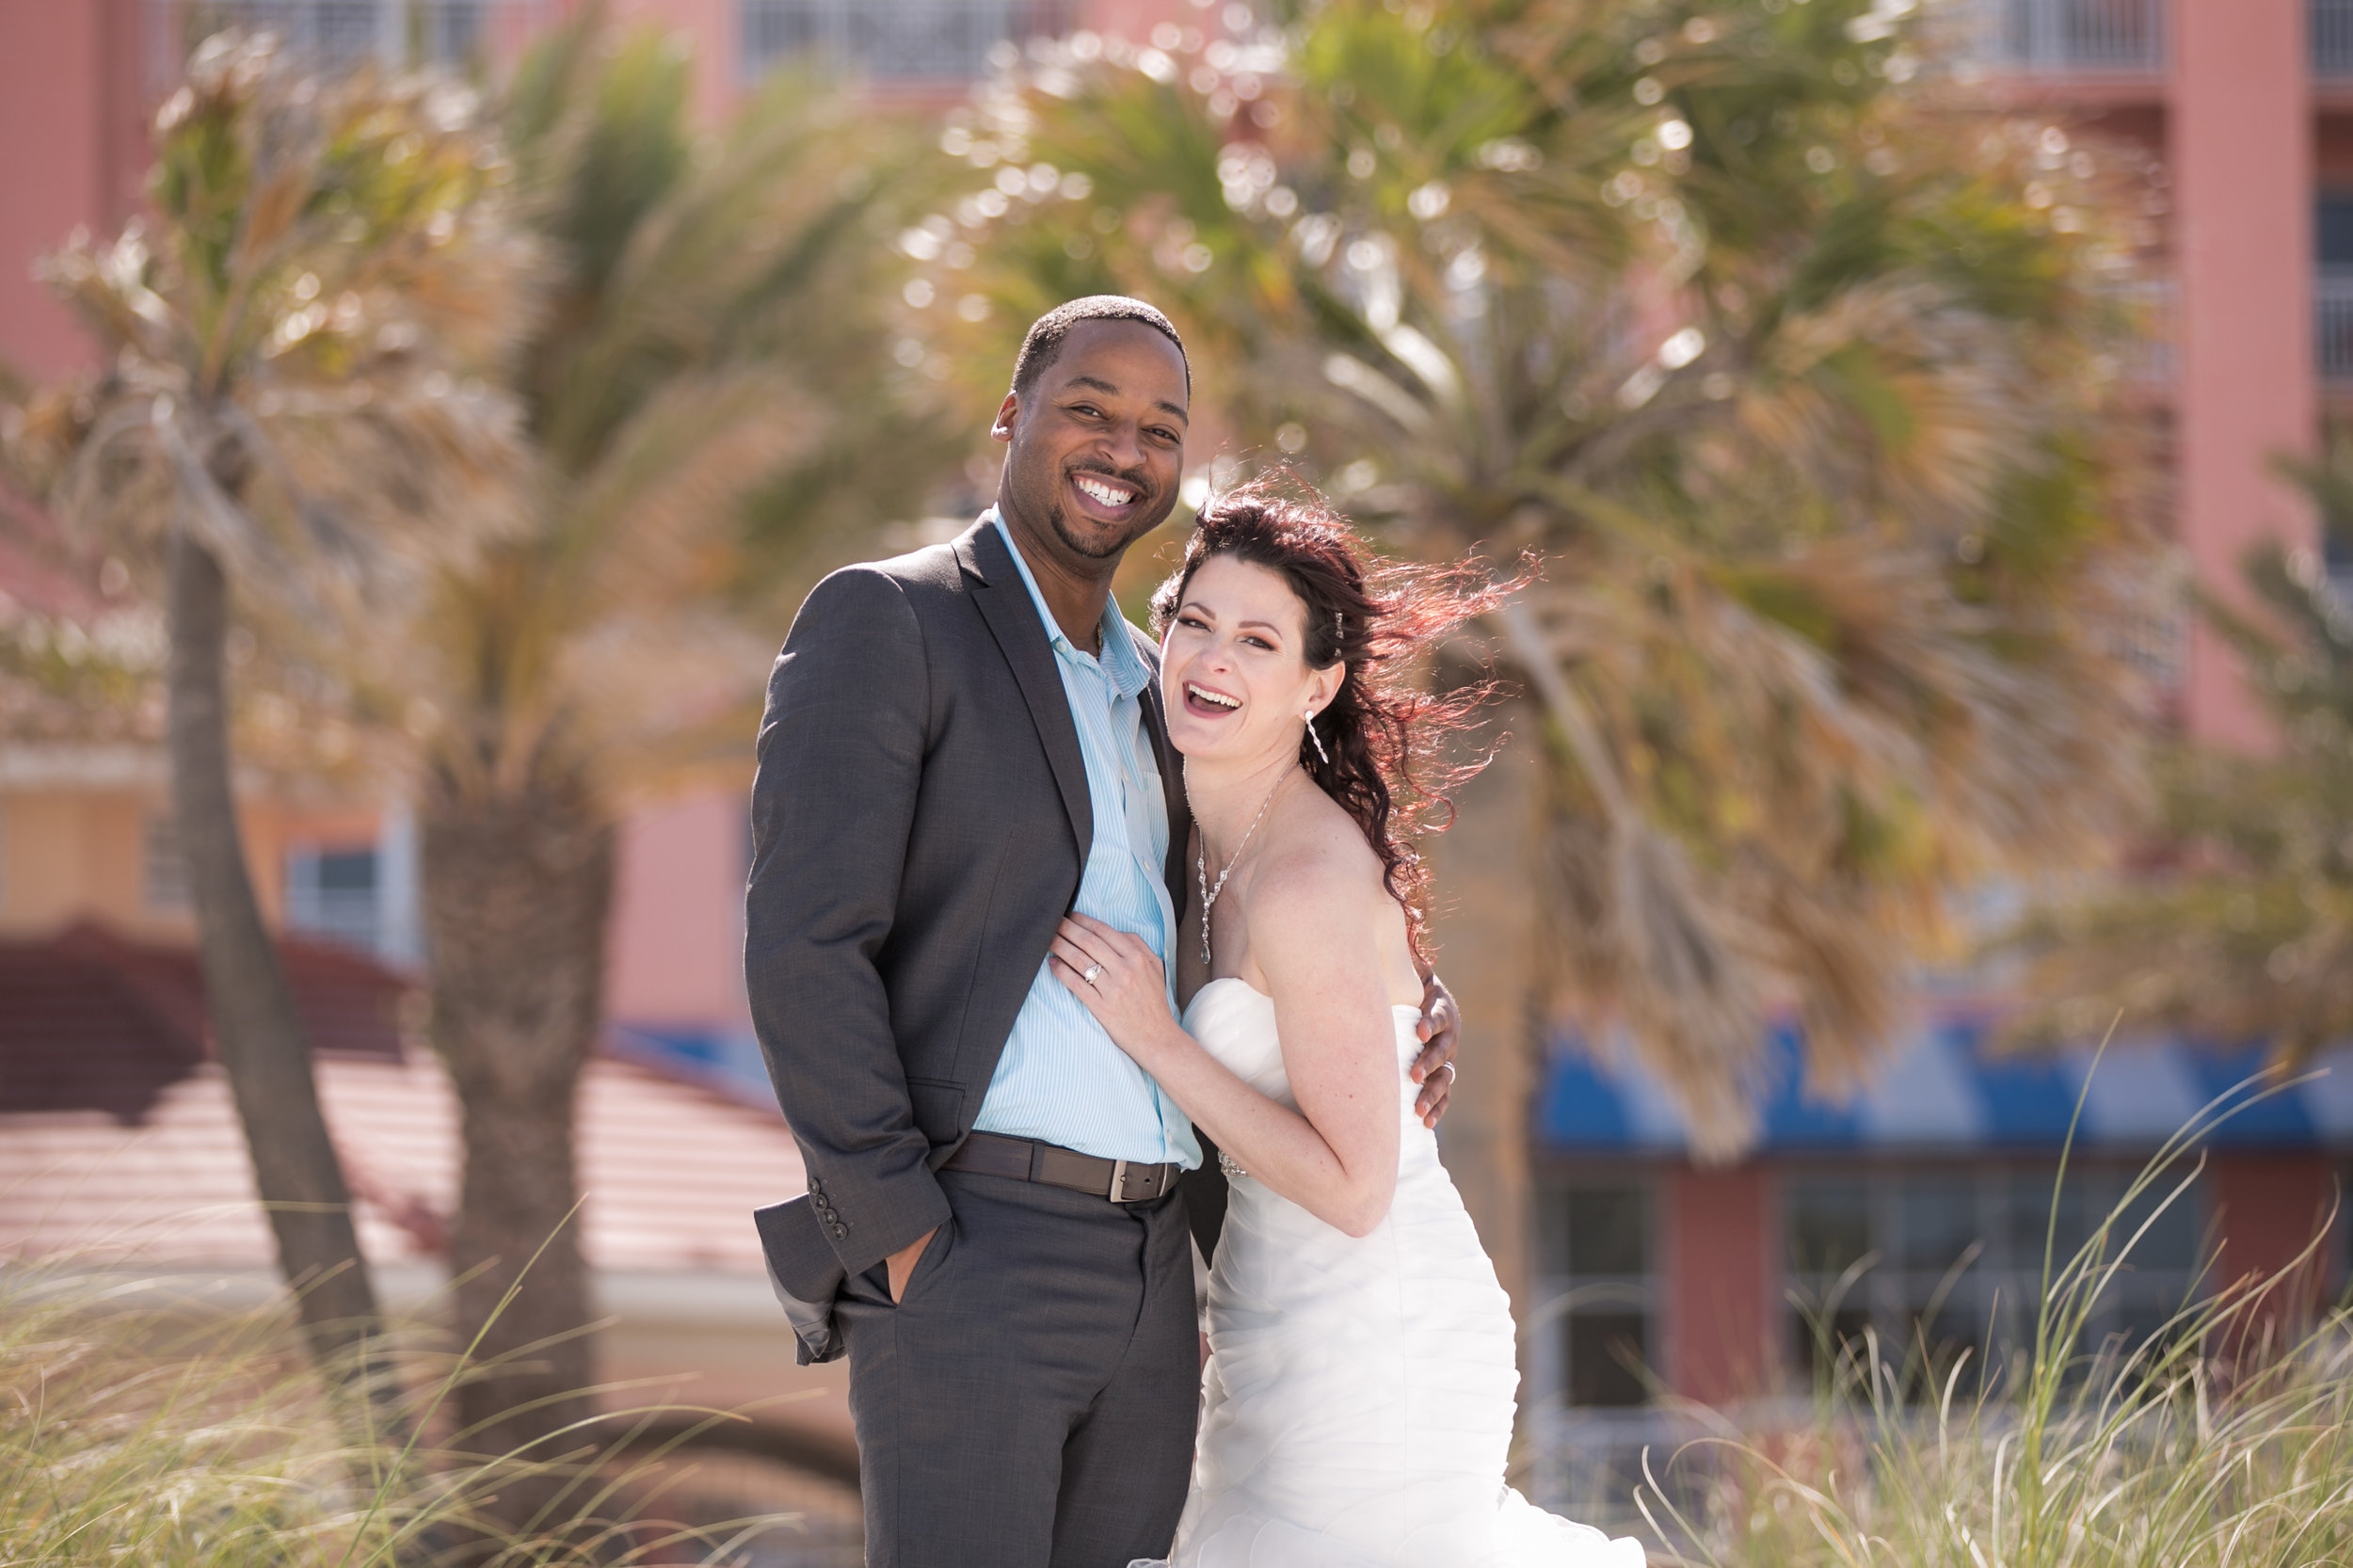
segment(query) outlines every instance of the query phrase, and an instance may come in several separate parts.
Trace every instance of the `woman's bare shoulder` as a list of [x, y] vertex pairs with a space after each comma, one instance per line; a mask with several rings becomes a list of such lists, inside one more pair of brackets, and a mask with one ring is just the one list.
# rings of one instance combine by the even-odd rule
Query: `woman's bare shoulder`
[[1280, 951], [1305, 939], [1311, 946], [1329, 949], [1329, 939], [1351, 932], [1369, 936], [1378, 932], [1383, 915], [1395, 907], [1385, 882], [1383, 864], [1352, 816], [1319, 791], [1286, 816], [1281, 831], [1266, 847], [1251, 879], [1244, 912], [1252, 947]]
[[1383, 863], [1356, 822], [1345, 809], [1319, 790], [1304, 791], [1266, 847], [1253, 882], [1253, 903], [1271, 894], [1287, 902], [1295, 899], [1316, 902], [1384, 894]]
[[1318, 789], [1268, 850], [1244, 914], [1253, 949], [1267, 945], [1279, 964], [1282, 952], [1344, 952], [1353, 941], [1362, 940], [1385, 978], [1385, 985], [1401, 1004], [1419, 998], [1421, 990], [1406, 913], [1390, 888], [1385, 863], [1347, 809]]

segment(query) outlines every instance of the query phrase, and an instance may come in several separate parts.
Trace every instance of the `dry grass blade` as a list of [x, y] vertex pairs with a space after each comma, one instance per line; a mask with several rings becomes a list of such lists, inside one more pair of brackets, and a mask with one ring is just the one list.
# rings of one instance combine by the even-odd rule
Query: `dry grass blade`
[[[613, 1411], [591, 1427], [553, 1435], [541, 1450], [472, 1461], [436, 1451], [358, 1447], [280, 1309], [224, 1312], [196, 1288], [180, 1296], [152, 1282], [77, 1271], [64, 1262], [11, 1264], [0, 1284], [0, 1563], [61, 1568], [413, 1568], [463, 1562], [474, 1568], [619, 1568], [633, 1564], [727, 1564], [793, 1522], [781, 1513], [680, 1524], [670, 1497], [693, 1445], [741, 1416], [678, 1406]], [[555, 1477], [562, 1505], [523, 1534], [482, 1537], [487, 1504], [504, 1489], [537, 1477]], [[392, 1358], [410, 1386], [444, 1388], [484, 1370], [430, 1350], [433, 1335], [409, 1332]]]
[[2237, 1113], [2281, 1091], [2279, 1083], [2249, 1082], [2216, 1099], [2155, 1155], [2074, 1254], [2053, 1256], [2028, 1345], [2006, 1377], [1969, 1394], [1959, 1364], [1935, 1380], [1913, 1346], [1893, 1359], [1873, 1336], [1835, 1345], [1814, 1425], [1684, 1446], [1659, 1466], [1645, 1461], [1639, 1504], [1676, 1563], [1725, 1568], [1820, 1568], [1861, 1563], [1952, 1568], [2318, 1568], [2353, 1555], [2353, 1319], [2340, 1309], [2285, 1340], [2281, 1326], [2297, 1320], [2292, 1299], [2334, 1221], [2280, 1274], [2190, 1300], [2152, 1334], [2093, 1344], [2087, 1330], [2162, 1215], [2192, 1192], [2203, 1142]]

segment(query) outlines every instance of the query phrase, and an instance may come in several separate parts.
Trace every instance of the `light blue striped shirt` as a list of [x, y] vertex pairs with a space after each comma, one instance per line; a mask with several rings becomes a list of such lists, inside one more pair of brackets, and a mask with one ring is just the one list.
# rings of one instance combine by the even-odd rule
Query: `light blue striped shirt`
[[[1142, 693], [1152, 677], [1114, 601], [1105, 607], [1099, 659], [1076, 648], [1056, 622], [1008, 529], [993, 508], [986, 515], [1000, 533], [1048, 633], [1077, 731], [1089, 791], [1094, 829], [1075, 905], [1078, 911], [1148, 941], [1171, 974], [1176, 916], [1163, 877], [1169, 837], [1165, 794], [1145, 725]], [[974, 1125], [976, 1130], [1043, 1141], [1102, 1158], [1197, 1166], [1201, 1156], [1188, 1119], [1160, 1086], [1119, 1048], [1070, 991], [1042, 963], [1018, 1015]]]

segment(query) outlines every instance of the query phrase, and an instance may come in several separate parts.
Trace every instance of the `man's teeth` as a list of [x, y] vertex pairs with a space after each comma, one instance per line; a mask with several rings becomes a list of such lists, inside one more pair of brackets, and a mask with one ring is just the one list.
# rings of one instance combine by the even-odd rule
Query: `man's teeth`
[[1076, 480], [1078, 487], [1091, 497], [1107, 505], [1123, 505], [1134, 499], [1134, 493], [1123, 488], [1108, 485], [1080, 475]]
[[1196, 686], [1188, 686], [1189, 692], [1197, 699], [1209, 704], [1229, 709], [1238, 709], [1241, 705], [1240, 700], [1221, 694], [1211, 692]]

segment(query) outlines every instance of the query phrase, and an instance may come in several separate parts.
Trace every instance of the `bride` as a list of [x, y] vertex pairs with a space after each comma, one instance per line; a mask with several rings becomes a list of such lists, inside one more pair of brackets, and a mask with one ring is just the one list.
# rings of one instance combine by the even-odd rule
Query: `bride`
[[1177, 943], [1181, 1021], [1170, 1017], [1166, 977], [1146, 943], [1081, 915], [1066, 920], [1054, 945], [1054, 972], [1219, 1146], [1232, 1195], [1209, 1288], [1210, 1363], [1192, 1488], [1169, 1563], [1191, 1568], [1641, 1568], [1641, 1546], [1537, 1511], [1503, 1481], [1517, 1379], [1509, 1304], [1404, 1084], [1416, 1052], [1428, 876], [1409, 843], [1449, 783], [1428, 755], [1468, 705], [1417, 696], [1394, 663], [1494, 599], [1458, 573], [1370, 572], [1348, 523], [1312, 495], [1263, 480], [1212, 502], [1154, 607], [1163, 641], [1160, 678], [1171, 743], [1184, 755], [1198, 884]]

